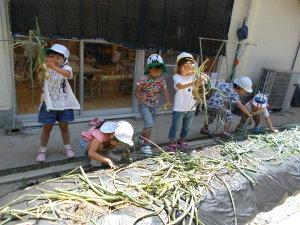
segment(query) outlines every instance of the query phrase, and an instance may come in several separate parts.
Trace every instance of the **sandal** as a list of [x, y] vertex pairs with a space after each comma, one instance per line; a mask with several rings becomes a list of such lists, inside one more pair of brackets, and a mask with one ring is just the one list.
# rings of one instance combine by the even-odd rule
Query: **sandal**
[[173, 152], [174, 154], [177, 150], [177, 145], [175, 144], [169, 144], [167, 150], [169, 152]]
[[212, 133], [209, 129], [206, 129], [202, 128], [200, 132], [200, 134], [209, 135], [207, 136], [212, 136], [213, 135], [213, 131]]
[[184, 152], [190, 152], [191, 150], [190, 146], [186, 143], [188, 142], [181, 142], [183, 143], [178, 142], [177, 145], [180, 150]]
[[224, 139], [228, 140], [232, 139], [232, 135], [231, 137], [230, 133], [224, 132], [223, 131], [220, 135], [221, 138]]

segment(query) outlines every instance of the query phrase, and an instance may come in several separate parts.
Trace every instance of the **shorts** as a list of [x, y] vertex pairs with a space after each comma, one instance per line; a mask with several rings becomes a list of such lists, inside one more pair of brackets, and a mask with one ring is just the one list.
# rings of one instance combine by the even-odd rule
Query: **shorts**
[[144, 104], [140, 104], [138, 105], [139, 111], [140, 113], [144, 122], [144, 130], [149, 129], [151, 129], [154, 125], [155, 120], [156, 118], [156, 114], [157, 108], [155, 107], [151, 107]]
[[208, 124], [212, 124], [217, 116], [220, 116], [222, 121], [227, 124], [232, 122], [234, 118], [233, 115], [233, 113], [228, 109], [219, 109], [209, 108], [208, 111]]
[[74, 120], [74, 116], [73, 109], [59, 110], [53, 110], [47, 111], [45, 102], [43, 102], [38, 115], [38, 122], [45, 125], [54, 125], [56, 121], [60, 122], [64, 122], [68, 123], [73, 121]]

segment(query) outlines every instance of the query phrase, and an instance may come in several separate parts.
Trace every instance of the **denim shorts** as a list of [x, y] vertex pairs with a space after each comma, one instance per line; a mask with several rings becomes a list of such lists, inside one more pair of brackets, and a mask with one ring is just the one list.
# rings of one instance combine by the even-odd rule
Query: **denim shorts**
[[59, 110], [53, 110], [47, 111], [45, 102], [43, 102], [38, 115], [38, 122], [45, 125], [54, 125], [56, 121], [60, 122], [64, 122], [68, 123], [74, 120], [74, 116], [73, 109]]
[[149, 129], [153, 127], [156, 118], [156, 114], [157, 108], [155, 107], [151, 107], [144, 104], [140, 104], [138, 105], [139, 111], [140, 113], [144, 122], [144, 129]]

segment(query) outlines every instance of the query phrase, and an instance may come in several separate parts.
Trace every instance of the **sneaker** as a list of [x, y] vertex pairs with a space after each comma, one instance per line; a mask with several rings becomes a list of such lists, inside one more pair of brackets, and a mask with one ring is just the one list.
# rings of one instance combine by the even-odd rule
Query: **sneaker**
[[39, 150], [38, 152], [35, 160], [38, 162], [45, 162], [46, 160], [46, 151], [43, 151]]
[[106, 151], [102, 154], [109, 158], [116, 163], [119, 163], [122, 159], [123, 158], [119, 155], [115, 154], [110, 150], [108, 150]]
[[264, 128], [260, 127], [254, 127], [254, 128], [250, 130], [250, 132], [256, 134], [264, 132]]
[[66, 158], [71, 159], [69, 158], [74, 158], [75, 157], [75, 153], [71, 148], [69, 149], [65, 149], [64, 152], [65, 156], [66, 154]]
[[141, 150], [141, 152], [147, 155], [152, 155], [153, 153], [151, 147], [152, 146], [142, 146], [140, 150]]
[[182, 143], [178, 142], [177, 145], [180, 150], [184, 152], [189, 152], [191, 149], [189, 145], [185, 142]]
[[212, 136], [213, 135], [213, 131], [212, 133], [209, 129], [206, 129], [202, 128], [200, 132], [200, 134], [209, 135], [207, 136]]
[[172, 152], [176, 152], [177, 151], [177, 147], [179, 147], [175, 144], [169, 144], [168, 147], [167, 151]]

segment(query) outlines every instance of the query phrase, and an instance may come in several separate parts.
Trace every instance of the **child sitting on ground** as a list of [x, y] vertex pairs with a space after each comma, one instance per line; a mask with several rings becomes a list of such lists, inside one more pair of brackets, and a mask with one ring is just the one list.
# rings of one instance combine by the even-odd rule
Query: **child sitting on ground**
[[213, 123], [214, 119], [219, 115], [224, 123], [224, 128], [221, 134], [221, 138], [230, 138], [229, 129], [230, 125], [233, 120], [233, 114], [231, 111], [231, 103], [236, 104], [239, 109], [248, 117], [252, 116], [245, 106], [240, 102], [240, 96], [244, 96], [247, 92], [252, 94], [252, 83], [251, 79], [245, 76], [241, 76], [240, 78], [234, 80], [234, 83], [222, 82], [219, 83], [216, 88], [218, 89], [213, 92], [212, 95], [207, 102], [208, 112], [208, 121], [205, 121], [204, 125], [200, 132], [202, 134], [212, 135], [212, 132], [208, 128], [211, 123]]
[[163, 92], [166, 102], [164, 108], [171, 108], [170, 97], [166, 84], [166, 80], [162, 74], [166, 72], [166, 67], [161, 57], [157, 54], [153, 54], [148, 57], [147, 61], [147, 65], [144, 73], [145, 75], [141, 76], [136, 84], [135, 95], [138, 100], [138, 108], [144, 122], [144, 127], [141, 139], [142, 144], [141, 151], [145, 154], [151, 155], [152, 153], [151, 147], [149, 141], [151, 133], [151, 129], [154, 125], [155, 121], [157, 108], [159, 104], [159, 100], [161, 91]]
[[74, 120], [74, 115], [73, 110], [79, 110], [80, 106], [67, 80], [73, 77], [72, 69], [68, 64], [69, 51], [65, 46], [58, 44], [54, 44], [50, 49], [46, 49], [46, 58], [45, 63], [47, 72], [45, 73], [39, 72], [39, 80], [43, 87], [43, 92], [41, 96], [41, 103], [38, 118], [39, 123], [43, 124], [43, 127], [41, 135], [41, 145], [38, 150], [36, 157], [36, 162], [44, 162], [46, 159], [46, 148], [52, 128], [57, 120], [60, 130], [64, 145], [64, 152], [67, 158], [72, 158], [76, 155], [70, 144], [70, 135], [68, 127], [68, 123]]
[[[195, 73], [195, 69], [197, 65], [193, 57], [190, 53], [183, 52], [177, 56], [176, 64], [176, 73], [173, 77], [174, 85], [176, 92], [174, 98], [174, 104], [172, 116], [172, 124], [169, 131], [169, 142], [168, 151], [173, 152], [178, 151], [176, 150], [186, 151], [190, 150], [186, 142], [186, 138], [192, 122], [195, 113], [196, 107], [195, 108], [196, 103], [192, 93], [194, 85], [200, 86], [199, 85], [206, 80], [206, 75], [202, 74], [200, 79], [196, 79]], [[176, 135], [181, 126], [180, 138], [177, 142]]]
[[101, 125], [92, 128], [86, 132], [83, 132], [82, 135], [85, 144], [87, 145], [83, 147], [87, 150], [87, 154], [90, 159], [101, 163], [106, 164], [111, 168], [117, 168], [113, 160], [115, 159], [108, 158], [109, 154], [108, 153], [106, 157], [103, 153], [104, 150], [110, 150], [117, 146], [121, 145], [122, 143], [127, 144], [131, 146], [134, 144], [132, 140], [133, 135], [134, 131], [130, 123], [126, 121], [120, 121], [116, 122], [105, 122]]
[[[264, 116], [267, 124], [271, 132], [277, 133], [278, 131], [279, 130], [274, 129], [272, 122], [270, 118], [269, 113], [267, 108], [268, 104], [268, 100], [266, 95], [259, 93], [254, 96], [254, 98], [249, 101], [245, 106], [248, 111], [252, 114], [255, 123], [254, 126], [253, 131], [254, 133], [258, 133], [262, 131], [263, 129], [259, 127], [261, 114], [262, 112]], [[243, 113], [241, 119], [237, 128], [241, 127], [246, 121], [248, 119], [247, 115]]]

